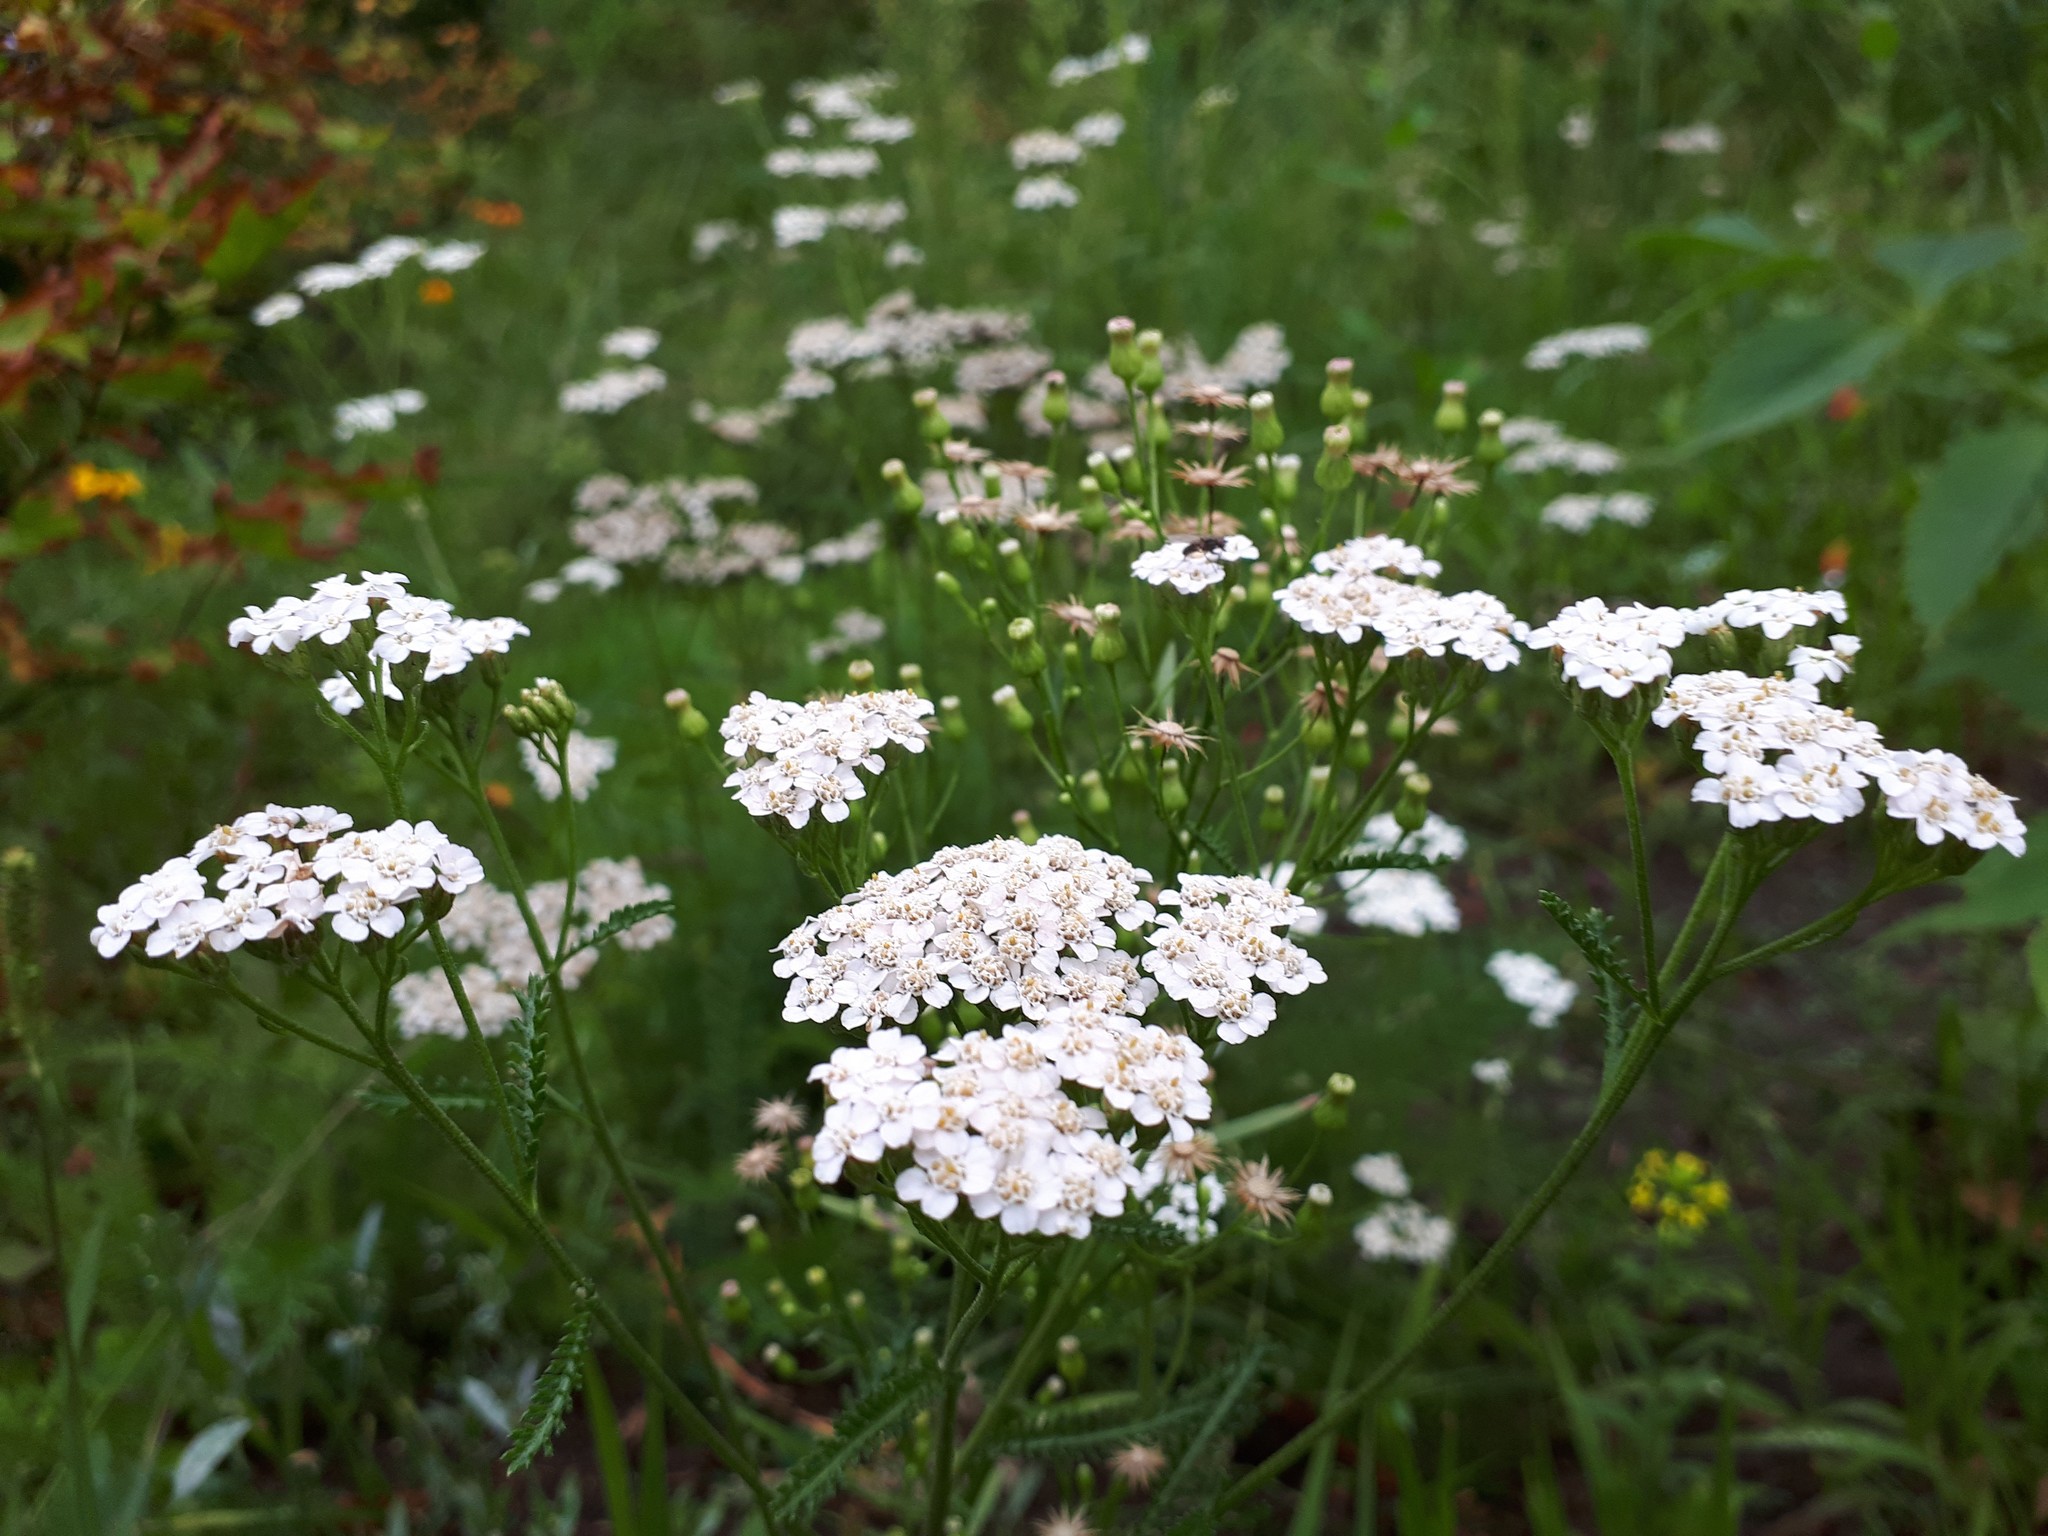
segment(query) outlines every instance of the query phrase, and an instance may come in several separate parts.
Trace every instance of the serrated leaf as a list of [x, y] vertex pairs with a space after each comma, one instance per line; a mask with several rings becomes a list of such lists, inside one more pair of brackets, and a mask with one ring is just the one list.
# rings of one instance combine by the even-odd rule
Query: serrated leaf
[[1331, 865], [1332, 873], [1389, 869], [1404, 870], [1427, 870], [1451, 861], [1432, 859], [1417, 852], [1378, 851], [1351, 854]]
[[663, 898], [634, 904], [618, 909], [568, 949], [565, 958], [602, 944], [621, 933], [651, 918], [672, 915], [676, 909], [673, 900]]
[[1775, 318], [1740, 337], [1716, 360], [1701, 388], [1692, 413], [1692, 435], [1681, 451], [1692, 452], [1753, 434], [1817, 410], [1841, 387], [1861, 382], [1904, 341], [1904, 331], [1838, 315], [1822, 314]]
[[1592, 968], [1596, 994], [1605, 1030], [1603, 1079], [1614, 1069], [1638, 1011], [1647, 1009], [1647, 998], [1632, 980], [1613, 940], [1607, 914], [1595, 907], [1580, 913], [1554, 891], [1539, 892], [1539, 902], [1571, 939]]
[[1939, 630], [1971, 599], [2007, 553], [2040, 533], [2044, 496], [2048, 488], [2048, 426], [2028, 423], [1987, 431], [1965, 433], [1949, 443], [1938, 463], [1924, 476], [1918, 500], [1907, 518], [1903, 571], [1907, 596], [1917, 618], [1931, 630]]
[[540, 1140], [549, 1100], [547, 1073], [547, 1013], [548, 983], [536, 976], [515, 993], [520, 1012], [506, 1029], [508, 1088], [513, 1123], [514, 1149], [522, 1188], [531, 1196], [537, 1176]]
[[587, 1300], [579, 1296], [551, 1359], [537, 1380], [504, 1458], [510, 1471], [522, 1471], [548, 1449], [565, 1420], [574, 1399], [574, 1391], [590, 1335], [591, 1319]]
[[936, 1363], [912, 1361], [887, 1374], [847, 1406], [834, 1418], [832, 1435], [821, 1439], [792, 1466], [775, 1491], [774, 1504], [777, 1521], [806, 1520], [838, 1487], [850, 1470], [893, 1435], [941, 1387], [944, 1375]]
[[1144, 1418], [1100, 1422], [1118, 1407], [1127, 1405], [1135, 1393], [1109, 1393], [1037, 1411], [1004, 1435], [997, 1446], [1001, 1453], [1044, 1460], [1073, 1461], [1088, 1459], [1105, 1450], [1134, 1442], [1159, 1444], [1195, 1427], [1208, 1411], [1214, 1396], [1232, 1373], [1229, 1369], [1179, 1389], [1171, 1406]]
[[1267, 1353], [1267, 1341], [1261, 1340], [1248, 1350], [1221, 1381], [1220, 1389], [1208, 1411], [1191, 1437], [1173, 1454], [1173, 1470], [1148, 1511], [1155, 1521], [1172, 1509], [1176, 1495], [1189, 1484], [1200, 1464], [1202, 1452], [1224, 1429], [1234, 1408], [1251, 1385]]
[[251, 1427], [252, 1421], [243, 1415], [218, 1420], [199, 1431], [181, 1453], [173, 1471], [172, 1496], [174, 1500], [186, 1498], [197, 1491], [241, 1442]]
[[[430, 1091], [428, 1096], [435, 1105], [451, 1113], [479, 1110], [491, 1107], [492, 1101], [486, 1095], [469, 1091]], [[364, 1088], [357, 1091], [356, 1098], [365, 1107], [393, 1114], [409, 1112], [414, 1108], [410, 1100], [395, 1091]]]
[[1958, 283], [2022, 252], [2027, 245], [2023, 233], [2010, 227], [1996, 227], [1954, 234], [1905, 237], [1880, 243], [1873, 253], [1878, 264], [1907, 284], [1922, 307], [1933, 307]]

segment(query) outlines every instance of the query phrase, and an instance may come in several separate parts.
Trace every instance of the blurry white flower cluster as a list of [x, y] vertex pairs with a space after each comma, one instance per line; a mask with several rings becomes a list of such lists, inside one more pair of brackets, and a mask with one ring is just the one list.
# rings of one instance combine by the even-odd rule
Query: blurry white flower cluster
[[425, 271], [440, 274], [464, 271], [484, 254], [485, 247], [478, 242], [448, 241], [432, 244], [407, 236], [390, 236], [374, 242], [350, 262], [324, 262], [305, 269], [292, 282], [297, 292], [280, 292], [265, 299], [251, 311], [251, 320], [259, 326], [270, 327], [296, 317], [304, 312], [304, 297], [322, 296], [390, 276], [409, 261], [417, 261]]
[[1441, 566], [1404, 541], [1384, 535], [1370, 535], [1312, 556], [1311, 572], [1295, 579], [1275, 594], [1282, 612], [1312, 635], [1335, 635], [1349, 645], [1359, 643], [1368, 629], [1376, 633], [1389, 659], [1415, 653], [1436, 657], [1454, 653], [1497, 672], [1519, 660], [1517, 643], [1527, 630], [1494, 596], [1477, 590], [1448, 594], [1392, 576], [1435, 577]]
[[[473, 854], [448, 839], [430, 822], [397, 821], [384, 828], [356, 831], [350, 816], [325, 806], [293, 807], [272, 805], [217, 827], [191, 849], [125, 889], [116, 901], [100, 907], [90, 938], [100, 956], [112, 959], [141, 936], [147, 957], [183, 959], [197, 950], [225, 953], [244, 945], [313, 932], [323, 916], [336, 937], [351, 943], [399, 935], [415, 902], [429, 893], [458, 894], [483, 880], [483, 869]], [[217, 859], [221, 866], [211, 895], [200, 866]]]
[[1256, 561], [1260, 553], [1254, 542], [1239, 533], [1217, 538], [1175, 538], [1139, 555], [1130, 566], [1132, 576], [1154, 586], [1168, 586], [1185, 595], [1195, 595], [1227, 578], [1227, 562]]
[[796, 325], [785, 342], [785, 354], [792, 368], [831, 371], [851, 367], [860, 378], [885, 377], [899, 370], [917, 372], [934, 366], [969, 348], [1016, 341], [1030, 329], [1030, 317], [1022, 312], [994, 309], [920, 308], [909, 290], [901, 290], [878, 300], [858, 323], [837, 315]]
[[1538, 371], [1555, 371], [1575, 357], [1598, 359], [1642, 353], [1648, 349], [1651, 338], [1647, 327], [1634, 323], [1612, 323], [1562, 332], [1542, 339], [1531, 346], [1524, 358], [1524, 367]]
[[1511, 418], [1501, 426], [1500, 440], [1513, 450], [1500, 467], [1505, 474], [1533, 474], [1556, 468], [1591, 477], [1612, 473], [1621, 468], [1624, 460], [1619, 450], [1605, 443], [1569, 437], [1557, 423], [1533, 418]]
[[[457, 617], [448, 603], [407, 593], [408, 577], [400, 572], [362, 573], [359, 581], [340, 574], [316, 582], [309, 598], [285, 596], [266, 609], [251, 606], [229, 625], [228, 640], [232, 647], [248, 646], [255, 655], [288, 654], [313, 641], [335, 648], [356, 640], [364, 644], [386, 697], [401, 698], [400, 669], [410, 678], [416, 661], [418, 681], [430, 683], [459, 673], [481, 658], [505, 653], [513, 639], [530, 633], [525, 625], [506, 617], [475, 621]], [[362, 706], [361, 694], [350, 678], [337, 674], [322, 685], [321, 692], [336, 713], [347, 714]]]
[[[599, 778], [617, 764], [618, 745], [615, 739], [591, 737], [573, 728], [567, 738], [565, 761], [569, 793], [574, 801], [583, 802], [592, 793]], [[559, 799], [563, 790], [562, 774], [553, 763], [546, 761], [533, 741], [522, 738], [519, 744], [522, 760], [542, 799], [551, 803]]]
[[628, 326], [613, 330], [602, 339], [600, 349], [605, 356], [622, 357], [635, 362], [646, 359], [659, 345], [661, 338], [657, 330], [644, 326]]
[[1125, 66], [1143, 64], [1151, 55], [1150, 39], [1146, 35], [1129, 32], [1093, 55], [1066, 57], [1056, 62], [1049, 74], [1049, 83], [1056, 88], [1071, 85]]
[[865, 179], [881, 170], [881, 158], [874, 149], [863, 146], [828, 147], [814, 150], [793, 146], [782, 146], [771, 151], [766, 158], [765, 165], [770, 174], [780, 178], [808, 175], [824, 179]]
[[1543, 508], [1539, 519], [1545, 524], [1573, 533], [1584, 533], [1599, 521], [1611, 521], [1630, 527], [1644, 527], [1654, 513], [1655, 503], [1649, 496], [1631, 490], [1607, 493], [1569, 493], [1556, 497]]
[[1528, 1011], [1530, 1025], [1540, 1029], [1552, 1029], [1577, 998], [1578, 987], [1552, 964], [1538, 955], [1502, 949], [1491, 955], [1486, 963], [1487, 974], [1497, 983], [1509, 1001]]
[[427, 403], [424, 394], [416, 389], [403, 388], [339, 403], [333, 411], [333, 433], [339, 441], [349, 441], [360, 435], [384, 433], [395, 429], [400, 417], [421, 412]]
[[1080, 118], [1067, 133], [1051, 128], [1033, 129], [1014, 137], [1007, 146], [1011, 166], [1019, 172], [1035, 171], [1041, 174], [1026, 176], [1014, 189], [1013, 206], [1026, 212], [1076, 205], [1080, 192], [1059, 174], [1049, 172], [1046, 168], [1080, 165], [1091, 150], [1111, 147], [1121, 138], [1126, 123], [1121, 115], [1113, 111], [1101, 111]]
[[666, 388], [668, 380], [667, 372], [657, 366], [643, 363], [630, 368], [608, 369], [590, 378], [564, 385], [558, 395], [559, 409], [568, 414], [614, 414], [633, 401]]
[[[514, 897], [485, 882], [462, 893], [441, 922], [442, 935], [454, 953], [479, 957], [461, 968], [462, 985], [482, 1034], [495, 1037], [520, 1013], [517, 991], [546, 970]], [[669, 899], [669, 887], [648, 881], [637, 858], [591, 860], [579, 873], [566, 955], [558, 974], [563, 985], [574, 990], [600, 959], [600, 947], [580, 947], [614, 914], [632, 906]], [[391, 993], [400, 1033], [411, 1039], [430, 1034], [461, 1036], [465, 1028], [455, 994], [442, 970], [430, 968], [399, 979]], [[561, 935], [568, 882], [552, 879], [528, 887], [528, 902], [545, 936], [552, 941]], [[627, 950], [646, 950], [673, 937], [676, 925], [670, 915], [656, 914], [623, 929], [608, 940]]]
[[909, 690], [888, 690], [796, 703], [772, 699], [758, 691], [727, 713], [719, 728], [728, 755], [741, 765], [724, 781], [738, 802], [755, 816], [779, 816], [797, 830], [806, 826], [814, 810], [828, 822], [843, 822], [850, 813], [850, 801], [865, 797], [866, 788], [856, 769], [878, 775], [885, 765], [881, 749], [892, 744], [918, 754], [926, 747], [927, 721], [935, 713], [932, 702]]
[[1399, 1155], [1391, 1152], [1362, 1155], [1351, 1169], [1360, 1184], [1386, 1201], [1356, 1225], [1352, 1231], [1363, 1258], [1370, 1262], [1402, 1262], [1421, 1267], [1440, 1263], [1448, 1254], [1456, 1236], [1454, 1224], [1409, 1197], [1412, 1183]]
[[810, 643], [806, 649], [807, 660], [815, 666], [843, 653], [878, 642], [886, 634], [886, 624], [877, 616], [859, 608], [849, 608], [834, 616], [831, 635]]
[[[1408, 937], [1419, 937], [1430, 932], [1456, 932], [1461, 924], [1456, 900], [1441, 878], [1429, 869], [1372, 868], [1340, 870], [1334, 879], [1345, 900], [1347, 919], [1357, 927], [1382, 929]], [[1447, 864], [1465, 856], [1468, 841], [1464, 831], [1432, 811], [1414, 832], [1405, 831], [1391, 812], [1379, 812], [1368, 819], [1351, 851], [1352, 858], [1397, 853], [1412, 854], [1434, 864]]]

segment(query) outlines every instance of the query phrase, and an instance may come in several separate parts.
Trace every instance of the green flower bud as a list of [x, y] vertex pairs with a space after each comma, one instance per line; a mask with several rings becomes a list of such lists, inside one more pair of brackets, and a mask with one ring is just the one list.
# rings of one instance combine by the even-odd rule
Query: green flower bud
[[934, 584], [941, 592], [950, 597], [959, 597], [962, 593], [961, 583], [951, 572], [943, 568], [939, 568], [934, 571]]
[[806, 1283], [821, 1300], [829, 1299], [832, 1293], [832, 1288], [829, 1274], [822, 1265], [813, 1265], [806, 1270], [805, 1275]]
[[921, 665], [913, 662], [899, 665], [899, 686], [920, 696], [924, 696], [924, 677]]
[[1029, 709], [1023, 704], [1015, 685], [1005, 684], [992, 694], [992, 701], [1002, 713], [1007, 724], [1020, 734], [1029, 734], [1035, 725]]
[[1260, 829], [1270, 835], [1277, 835], [1285, 831], [1289, 820], [1285, 789], [1277, 784], [1268, 786], [1264, 792], [1264, 800], [1259, 819]]
[[1158, 390], [1165, 380], [1162, 355], [1163, 333], [1155, 328], [1148, 328], [1137, 335], [1136, 342], [1141, 364], [1133, 383], [1139, 393], [1149, 395]]
[[771, 1341], [763, 1349], [762, 1358], [778, 1378], [785, 1381], [791, 1380], [797, 1375], [798, 1365], [796, 1358], [778, 1343]]
[[1326, 763], [1314, 764], [1308, 769], [1306, 793], [1311, 800], [1320, 803], [1327, 803], [1331, 796], [1333, 778], [1332, 767]]
[[882, 479], [892, 492], [892, 504], [896, 511], [912, 517], [922, 511], [925, 505], [924, 491], [910, 477], [902, 460], [893, 458], [884, 462], [881, 468]]
[[1474, 450], [1474, 458], [1482, 464], [1491, 465], [1500, 462], [1506, 455], [1508, 450], [1500, 435], [1505, 418], [1503, 412], [1497, 409], [1489, 409], [1481, 413], [1478, 423], [1479, 429], [1479, 438]]
[[1081, 774], [1078, 781], [1082, 792], [1082, 806], [1089, 814], [1099, 817], [1108, 815], [1112, 808], [1112, 803], [1102, 775], [1099, 769], [1091, 768]]
[[688, 690], [679, 688], [667, 691], [664, 704], [676, 713], [679, 732], [687, 740], [701, 739], [711, 728], [710, 723], [704, 714], [696, 708]]
[[[1082, 652], [1077, 641], [1071, 638], [1061, 643], [1060, 651], [1063, 666], [1070, 674], [1080, 666], [1082, 659]], [[1079, 691], [1070, 684], [1067, 692], [1072, 695]]]
[[798, 1210], [807, 1214], [816, 1212], [821, 1203], [821, 1195], [812, 1169], [806, 1165], [793, 1169], [787, 1181], [793, 1203]]
[[978, 610], [984, 622], [992, 624], [1001, 618], [1001, 606], [993, 596], [985, 596], [978, 605]]
[[890, 844], [886, 833], [878, 828], [871, 830], [869, 839], [872, 858], [878, 862], [886, 858]]
[[1020, 616], [1009, 623], [1007, 632], [1012, 648], [1012, 665], [1020, 675], [1034, 676], [1043, 671], [1047, 664], [1046, 653], [1037, 638], [1035, 622], [1029, 617]]
[[1444, 382], [1440, 403], [1434, 418], [1434, 425], [1437, 431], [1446, 435], [1455, 435], [1463, 432], [1468, 424], [1468, 415], [1466, 405], [1466, 385], [1461, 381], [1453, 380]]
[[1099, 533], [1109, 526], [1109, 504], [1102, 499], [1102, 484], [1092, 475], [1083, 475], [1074, 485], [1075, 498], [1079, 503], [1081, 526], [1091, 533]]
[[1331, 1075], [1312, 1112], [1313, 1121], [1319, 1129], [1330, 1131], [1341, 1130], [1348, 1120], [1348, 1106], [1356, 1088], [1355, 1080], [1348, 1074], [1338, 1072]]
[[1116, 469], [1108, 454], [1098, 451], [1089, 454], [1086, 461], [1087, 468], [1100, 491], [1113, 494], [1120, 490], [1120, 484]]
[[1135, 343], [1137, 333], [1135, 322], [1127, 317], [1116, 317], [1107, 323], [1109, 368], [1116, 377], [1128, 384], [1136, 379], [1142, 367], [1142, 361]]
[[1345, 422], [1352, 432], [1354, 443], [1363, 443], [1373, 398], [1371, 392], [1355, 388], [1352, 393], [1352, 406]]
[[944, 549], [951, 558], [977, 561], [985, 557], [973, 528], [951, 508], [939, 514], [938, 522], [944, 533]]
[[1350, 458], [1352, 437], [1348, 428], [1340, 424], [1325, 429], [1323, 451], [1315, 472], [1316, 483], [1325, 494], [1333, 496], [1342, 492], [1351, 482], [1355, 473]]
[[1095, 662], [1104, 665], [1114, 665], [1127, 654], [1127, 642], [1121, 631], [1121, 609], [1115, 603], [1101, 603], [1094, 608], [1097, 630], [1091, 641], [1090, 654]]
[[736, 1231], [742, 1238], [749, 1252], [757, 1256], [767, 1254], [770, 1248], [770, 1240], [758, 1217], [750, 1214], [740, 1217], [736, 1224]]
[[918, 426], [920, 434], [927, 442], [935, 445], [945, 442], [951, 434], [951, 425], [938, 408], [939, 395], [937, 389], [926, 387], [916, 391], [912, 398], [913, 407], [919, 414]]
[[1189, 804], [1189, 793], [1182, 779], [1181, 766], [1178, 758], [1167, 756], [1160, 764], [1160, 797], [1163, 808], [1169, 813], [1176, 814], [1185, 810]]
[[1301, 737], [1303, 744], [1311, 754], [1319, 754], [1329, 749], [1336, 742], [1336, 730], [1334, 722], [1327, 712], [1313, 712], [1305, 709]]
[[1419, 772], [1411, 772], [1403, 779], [1401, 793], [1394, 811], [1395, 822], [1405, 832], [1414, 833], [1424, 825], [1428, 814], [1427, 798], [1433, 788], [1430, 778]]
[[1144, 461], [1132, 445], [1126, 444], [1116, 448], [1111, 457], [1117, 480], [1125, 497], [1135, 499], [1143, 494], [1146, 477]]
[[1345, 766], [1358, 770], [1369, 768], [1373, 759], [1373, 747], [1365, 720], [1355, 720], [1350, 728], [1344, 751]]
[[1022, 542], [1015, 538], [1006, 538], [997, 545], [997, 553], [1003, 564], [1004, 578], [1014, 586], [1025, 587], [1031, 582], [1033, 574], [1029, 560], [1024, 556]]
[[720, 1285], [720, 1309], [727, 1322], [737, 1328], [745, 1328], [751, 1319], [751, 1306], [738, 1281], [729, 1278]]
[[967, 738], [969, 730], [958, 695], [945, 695], [938, 702], [939, 721], [941, 733], [950, 740], [961, 741]]
[[1070, 1334], [1059, 1338], [1056, 1348], [1057, 1369], [1070, 1388], [1078, 1387], [1086, 1373], [1086, 1362], [1078, 1337]]
[[1340, 422], [1351, 413], [1352, 393], [1353, 360], [1347, 357], [1332, 358], [1326, 365], [1326, 383], [1319, 400], [1320, 409], [1328, 422], [1335, 423]]
[[1251, 418], [1250, 447], [1254, 453], [1269, 455], [1279, 449], [1285, 439], [1285, 431], [1278, 419], [1273, 393], [1262, 389], [1251, 396], [1249, 402]]
[[848, 680], [857, 690], [871, 690], [875, 676], [875, 668], [872, 661], [862, 658], [856, 658], [847, 665]]
[[1283, 454], [1273, 460], [1273, 491], [1276, 502], [1283, 509], [1292, 505], [1299, 497], [1299, 482], [1300, 456], [1293, 454]]
[[1264, 561], [1259, 561], [1252, 564], [1249, 583], [1246, 589], [1246, 601], [1255, 608], [1263, 608], [1273, 600], [1272, 570], [1270, 564]]
[[1035, 825], [1028, 809], [1019, 809], [1012, 814], [1014, 835], [1027, 846], [1034, 844], [1039, 840], [1040, 834]]
[[1045, 375], [1045, 391], [1041, 409], [1044, 419], [1050, 424], [1056, 427], [1064, 425], [1071, 416], [1071, 403], [1066, 375], [1062, 371], [1054, 370]]

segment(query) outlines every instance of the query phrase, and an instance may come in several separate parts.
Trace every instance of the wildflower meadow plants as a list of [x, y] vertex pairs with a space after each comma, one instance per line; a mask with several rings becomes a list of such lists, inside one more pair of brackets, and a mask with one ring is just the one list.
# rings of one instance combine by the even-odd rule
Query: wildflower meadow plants
[[[274, 806], [234, 815], [101, 909], [93, 945], [222, 991], [266, 1027], [375, 1071], [458, 1152], [559, 1273], [571, 1315], [506, 1453], [515, 1470], [545, 1451], [568, 1413], [598, 1330], [751, 1497], [765, 1530], [805, 1530], [822, 1502], [863, 1466], [865, 1496], [936, 1536], [988, 1506], [1016, 1461], [1115, 1451], [1105, 1485], [1087, 1464], [1060, 1477], [1074, 1519], [1111, 1521], [1130, 1502], [1160, 1529], [1212, 1529], [1372, 1403], [1519, 1246], [1595, 1148], [1670, 1036], [1716, 982], [1844, 931], [1867, 905], [2025, 846], [2010, 800], [1951, 754], [1898, 749], [1841, 703], [1859, 649], [1840, 593], [1741, 589], [1688, 609], [1585, 598], [1534, 624], [1493, 594], [1447, 581], [1448, 533], [1490, 496], [1500, 434], [1472, 431], [1457, 388], [1421, 444], [1377, 443], [1347, 359], [1328, 365], [1321, 453], [1308, 473], [1287, 456], [1274, 398], [1192, 378], [1169, 387], [1160, 333], [1110, 321], [1108, 357], [1138, 449], [1115, 457], [1072, 438], [1060, 389], [1046, 392], [1047, 463], [993, 459], [924, 404], [926, 477], [894, 459], [876, 472], [892, 534], [864, 549], [874, 582], [917, 585], [954, 610], [1009, 678], [981, 710], [925, 696], [921, 666], [885, 691], [856, 659], [845, 691], [786, 701], [755, 691], [715, 724], [679, 689], [668, 704], [726, 789], [830, 899], [759, 962], [787, 984], [782, 1016], [849, 1034], [810, 1070], [819, 1117], [794, 1098], [764, 1103], [739, 1178], [781, 1190], [780, 1216], [741, 1223], [748, 1244], [771, 1250], [824, 1224], [841, 1230], [832, 1263], [755, 1297], [730, 1280], [712, 1298], [670, 1248], [588, 1070], [573, 992], [604, 947], [647, 948], [689, 919], [631, 860], [582, 861], [577, 809], [615, 750], [584, 735], [568, 691], [546, 678], [515, 687], [524, 623], [463, 618], [394, 572], [332, 577], [234, 620], [228, 639], [304, 681], [303, 704], [373, 765], [384, 807]], [[1221, 1433], [1260, 1371], [1255, 1349], [1196, 1381], [1187, 1352], [1197, 1285], [1249, 1307], [1245, 1266], [1325, 1244], [1342, 1212], [1331, 1188], [1294, 1189], [1264, 1143], [1294, 1123], [1336, 1131], [1368, 1062], [1330, 1063], [1323, 1091], [1262, 1107], [1219, 1103], [1218, 1061], [1288, 1031], [1291, 1001], [1327, 979], [1310, 943], [1380, 875], [1419, 875], [1465, 839], [1431, 810], [1433, 749], [1487, 690], [1540, 669], [1615, 768], [1632, 880], [1628, 920], [1542, 897], [1591, 976], [1607, 1036], [1604, 1079], [1579, 1131], [1488, 1246], [1464, 1256], [1455, 1222], [1416, 1200], [1397, 1156], [1360, 1160], [1359, 1255], [1457, 1275], [1433, 1306], [1260, 1463], [1232, 1477]], [[550, 1144], [587, 1137], [657, 1267], [688, 1366], [680, 1375], [611, 1303], [546, 1204]], [[978, 730], [1015, 733], [1048, 778], [1065, 829], [937, 845], [958, 741]], [[1698, 813], [1727, 823], [1677, 922], [1655, 892], [1635, 766], [1647, 732], [1679, 729], [1699, 756]], [[1862, 839], [1869, 878], [1846, 902], [1756, 942], [1736, 934], [1759, 889], [1823, 837]], [[548, 881], [523, 876], [484, 772], [501, 728], [511, 734], [558, 821]], [[803, 1450], [746, 1409], [741, 1354], [840, 1393], [834, 1433]], [[665, 490], [642, 504], [624, 482], [587, 497], [595, 520], [635, 506], [656, 537], [622, 527], [578, 540], [618, 561], [651, 560], [684, 530]], [[1539, 956], [1503, 950], [1487, 967], [1510, 999], [1547, 1028], [1575, 1001], [1575, 985]], [[461, 1093], [415, 1074], [407, 1042], [438, 1033], [468, 1040], [474, 1081]], [[298, 979], [334, 1006], [339, 1035], [282, 1007], [261, 967]], [[477, 852], [414, 811], [422, 779], [454, 792]], [[1505, 1094], [1513, 1063], [1489, 1058], [1472, 1076]]]

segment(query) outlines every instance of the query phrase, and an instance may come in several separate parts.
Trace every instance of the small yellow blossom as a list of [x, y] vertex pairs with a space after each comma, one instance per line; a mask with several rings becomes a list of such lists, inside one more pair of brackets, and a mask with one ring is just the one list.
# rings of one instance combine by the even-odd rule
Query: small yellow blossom
[[74, 499], [81, 501], [100, 499], [124, 501], [143, 491], [143, 483], [139, 476], [128, 470], [103, 470], [89, 463], [81, 462], [70, 466], [69, 487]]
[[1654, 1220], [1659, 1237], [1666, 1240], [1687, 1241], [1705, 1229], [1712, 1216], [1726, 1212], [1732, 1204], [1727, 1182], [1712, 1176], [1711, 1167], [1694, 1153], [1682, 1151], [1673, 1155], [1653, 1148], [1640, 1159], [1626, 1191], [1631, 1209], [1644, 1218]]

